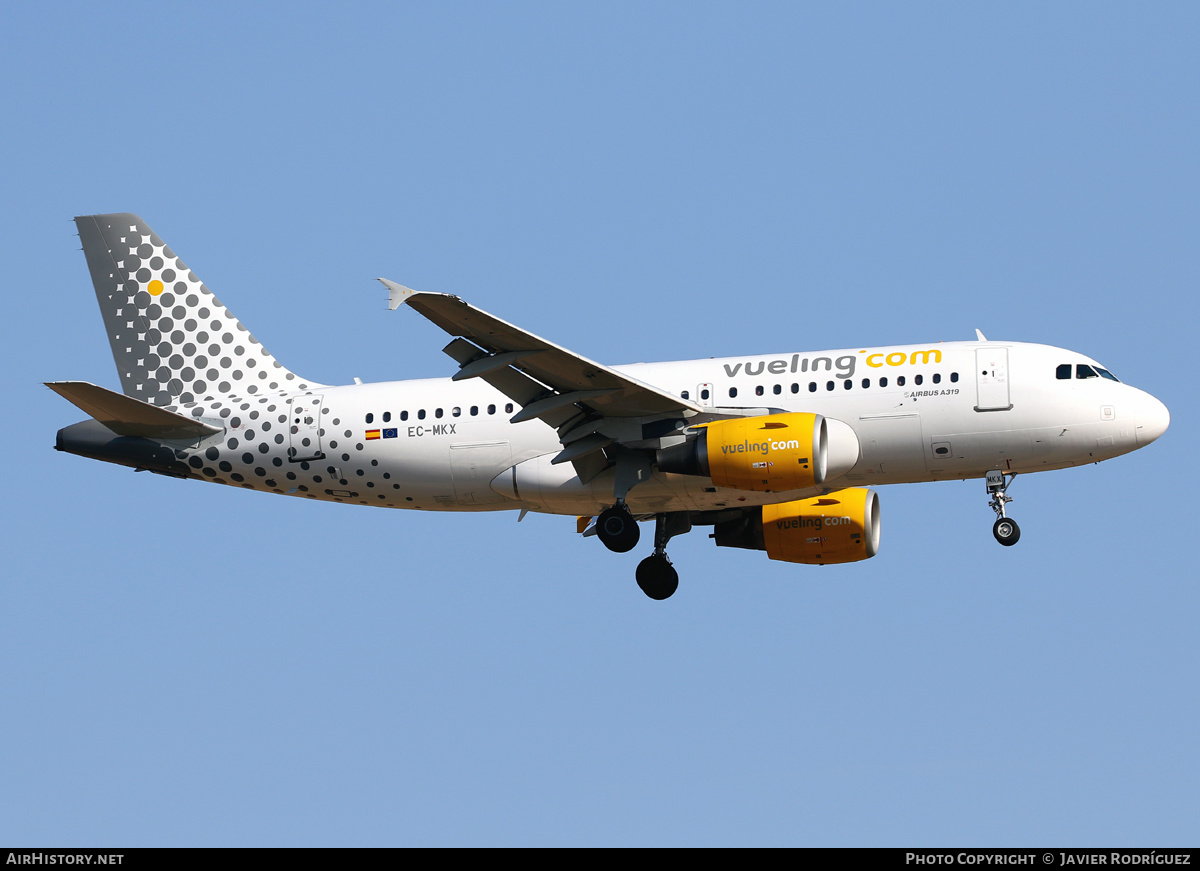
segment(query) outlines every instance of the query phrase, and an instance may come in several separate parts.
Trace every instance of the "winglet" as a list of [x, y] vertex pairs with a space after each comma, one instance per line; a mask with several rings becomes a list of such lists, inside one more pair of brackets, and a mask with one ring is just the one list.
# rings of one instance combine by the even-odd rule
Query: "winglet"
[[977, 340], [982, 342], [986, 342], [987, 340], [983, 333], [978, 329], [974, 330], [976, 331]]
[[385, 278], [381, 277], [377, 279], [389, 290], [389, 297], [388, 304], [389, 310], [395, 310], [401, 304], [405, 302], [407, 298], [418, 292]]

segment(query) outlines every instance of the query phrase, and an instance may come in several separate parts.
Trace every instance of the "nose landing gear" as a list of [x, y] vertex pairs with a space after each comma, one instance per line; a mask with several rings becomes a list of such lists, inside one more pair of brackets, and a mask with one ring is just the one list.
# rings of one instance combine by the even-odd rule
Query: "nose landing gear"
[[1014, 500], [1005, 493], [1017, 473], [1007, 475], [1001, 470], [993, 470], [986, 473], [986, 490], [992, 498], [989, 504], [998, 517], [993, 526], [993, 535], [1001, 545], [1010, 546], [1016, 544], [1020, 537], [1020, 529], [1017, 522], [1006, 516], [1005, 505]]

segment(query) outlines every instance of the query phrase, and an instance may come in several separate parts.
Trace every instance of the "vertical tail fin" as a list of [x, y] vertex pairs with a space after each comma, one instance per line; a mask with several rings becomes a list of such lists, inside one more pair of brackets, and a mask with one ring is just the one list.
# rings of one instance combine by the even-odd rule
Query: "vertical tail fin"
[[124, 393], [159, 406], [189, 403], [223, 394], [250, 395], [307, 388], [310, 384], [282, 366], [138, 216], [131, 214], [110, 214], [75, 218]]

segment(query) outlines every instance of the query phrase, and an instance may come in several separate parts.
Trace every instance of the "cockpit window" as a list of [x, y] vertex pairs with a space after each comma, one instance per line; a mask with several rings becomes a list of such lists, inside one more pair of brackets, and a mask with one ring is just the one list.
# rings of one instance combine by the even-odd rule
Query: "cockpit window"
[[1085, 379], [1099, 377], [1119, 383], [1118, 379], [1109, 371], [1097, 365], [1076, 364], [1074, 368], [1071, 364], [1061, 364], [1055, 368], [1056, 380], [1068, 380], [1072, 378], [1072, 367], [1075, 371], [1074, 378], [1079, 379]]

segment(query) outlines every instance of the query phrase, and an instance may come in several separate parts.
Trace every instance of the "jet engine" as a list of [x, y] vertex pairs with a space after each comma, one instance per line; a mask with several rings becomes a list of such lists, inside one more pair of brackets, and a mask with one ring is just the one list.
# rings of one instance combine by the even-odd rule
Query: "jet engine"
[[683, 443], [658, 451], [657, 464], [660, 471], [710, 478], [717, 486], [761, 492], [778, 492], [811, 488], [847, 472], [858, 461], [859, 445], [852, 429], [842, 422], [828, 420], [821, 415], [809, 413], [782, 413], [770, 415], [720, 420], [697, 426], [695, 434]]
[[770, 559], [807, 564], [833, 564], [857, 561], [873, 557], [878, 551], [880, 533], [878, 497], [874, 491], [864, 488], [848, 488], [819, 497], [775, 504], [744, 510], [739, 518], [717, 523], [713, 536], [718, 546], [765, 550]]

